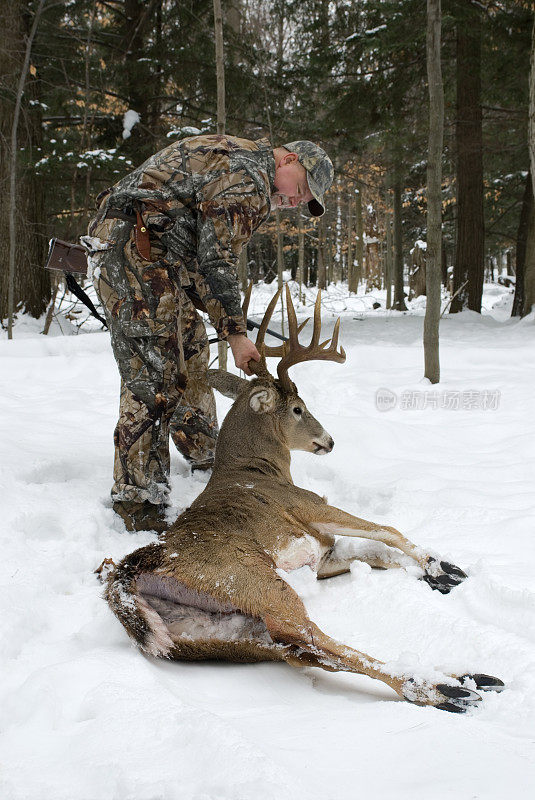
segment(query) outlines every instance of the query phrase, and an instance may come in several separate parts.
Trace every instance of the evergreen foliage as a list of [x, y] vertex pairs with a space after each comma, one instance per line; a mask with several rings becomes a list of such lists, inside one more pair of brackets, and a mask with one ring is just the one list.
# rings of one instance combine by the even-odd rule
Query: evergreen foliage
[[[310, 138], [323, 145], [333, 158], [338, 177], [329, 194], [329, 206], [320, 237], [317, 223], [303, 218], [306, 279], [315, 281], [319, 253], [331, 279], [348, 278], [347, 252], [358, 259], [356, 190], [360, 192], [365, 238], [363, 263], [354, 265], [371, 288], [382, 283], [385, 258], [386, 224], [393, 207], [393, 188], [397, 180], [401, 188], [404, 265], [416, 240], [426, 238], [427, 85], [425, 51], [426, 5], [418, 0], [224, 0], [227, 132], [252, 138], [272, 135], [274, 146], [298, 138]], [[47, 2], [32, 51], [31, 96], [43, 126], [20, 154], [20, 170], [33, 170], [33, 182], [44, 189], [45, 215], [43, 238], [53, 235], [73, 240], [84, 232], [97, 194], [150, 155], [180, 137], [216, 129], [216, 88], [212, 0], [70, 0], [64, 3]], [[478, 2], [482, 25], [482, 85], [485, 246], [486, 262], [514, 252], [529, 159], [526, 139], [530, 37], [533, 14], [528, 1]], [[445, 254], [451, 269], [455, 248], [456, 213], [455, 90], [455, 16], [458, 0], [443, 0], [442, 64], [445, 94], [445, 131], [442, 192]], [[272, 279], [276, 272], [276, 232], [272, 223], [252, 241], [247, 253], [252, 277]], [[298, 262], [298, 221], [295, 214], [282, 214], [285, 262], [295, 276]], [[0, 76], [0, 112], [8, 120], [13, 101], [7, 74]], [[31, 19], [36, 0], [16, 3]], [[137, 112], [140, 120], [125, 128], [125, 112]]]

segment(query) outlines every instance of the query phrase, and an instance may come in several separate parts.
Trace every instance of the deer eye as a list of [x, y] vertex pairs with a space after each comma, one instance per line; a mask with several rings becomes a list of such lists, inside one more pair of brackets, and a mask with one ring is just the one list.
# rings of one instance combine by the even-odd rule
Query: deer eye
[[293, 412], [297, 415], [301, 415], [302, 413], [302, 408], [298, 406], [296, 406], [293, 408]]

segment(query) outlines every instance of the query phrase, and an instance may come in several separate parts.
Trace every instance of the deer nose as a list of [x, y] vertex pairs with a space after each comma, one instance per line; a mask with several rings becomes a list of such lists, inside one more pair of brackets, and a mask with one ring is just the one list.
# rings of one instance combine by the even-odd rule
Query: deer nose
[[326, 454], [331, 452], [334, 446], [334, 440], [328, 435], [326, 435], [318, 439], [313, 442], [314, 446], [313, 452], [316, 454]]

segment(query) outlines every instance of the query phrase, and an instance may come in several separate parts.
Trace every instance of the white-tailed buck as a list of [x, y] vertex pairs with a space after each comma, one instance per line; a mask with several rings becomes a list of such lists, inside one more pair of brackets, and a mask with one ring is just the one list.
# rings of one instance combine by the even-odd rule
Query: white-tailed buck
[[[361, 673], [385, 682], [405, 700], [460, 713], [482, 698], [473, 690], [502, 689], [501, 680], [485, 675], [444, 676], [438, 683], [388, 668], [380, 661], [332, 639], [311, 621], [300, 598], [278, 573], [277, 568], [289, 571], [307, 565], [322, 579], [348, 572], [351, 559], [339, 553], [336, 535], [370, 539], [389, 545], [388, 556], [367, 561], [376, 567], [398, 566], [394, 553], [399, 550], [418, 564], [428, 585], [444, 594], [467, 577], [457, 566], [441, 561], [410, 542], [396, 529], [361, 519], [332, 506], [315, 493], [295, 486], [290, 473], [290, 453], [294, 448], [322, 455], [333, 450], [333, 440], [308, 410], [287, 373], [290, 365], [316, 359], [344, 362], [345, 352], [337, 349], [339, 319], [331, 341], [320, 343], [320, 297], [315, 305], [313, 337], [308, 348], [299, 344], [296, 315], [287, 289], [289, 341], [277, 349], [264, 346], [265, 332], [280, 292], [270, 302], [256, 340], [262, 356], [260, 363], [249, 362], [257, 377], [250, 381], [217, 370], [210, 373], [212, 385], [235, 400], [220, 429], [213, 473], [204, 491], [159, 540], [128, 555], [108, 573], [106, 595], [109, 605], [135, 643], [147, 654], [181, 660], [222, 659], [233, 661], [285, 661], [294, 666], [316, 666], [326, 670]], [[275, 379], [267, 371], [265, 355], [281, 355]]]

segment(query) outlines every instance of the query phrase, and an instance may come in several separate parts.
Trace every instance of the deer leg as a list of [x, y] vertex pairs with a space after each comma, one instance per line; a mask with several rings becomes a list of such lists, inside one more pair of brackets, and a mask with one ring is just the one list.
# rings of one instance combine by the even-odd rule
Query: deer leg
[[382, 569], [401, 568], [402, 564], [399, 555], [391, 548], [382, 547], [382, 542], [379, 547], [371, 545], [352, 554], [346, 552], [348, 548], [340, 546], [342, 543], [338, 540], [322, 558], [319, 563], [316, 572], [318, 581], [349, 572], [351, 564], [355, 561], [359, 561], [368, 565], [373, 568]]
[[322, 557], [317, 566], [316, 575], [318, 580], [337, 576], [349, 572], [352, 561], [357, 559], [357, 555], [353, 558], [345, 558], [336, 555], [336, 546], [335, 545]]
[[417, 676], [404, 674], [388, 668], [383, 662], [338, 642], [326, 635], [310, 620], [298, 595], [289, 586], [277, 603], [275, 597], [270, 598], [269, 609], [261, 616], [273, 641], [283, 648], [282, 657], [292, 666], [315, 666], [328, 671], [345, 671], [368, 676], [386, 683], [402, 698], [416, 704], [434, 706], [448, 711], [463, 712], [470, 706], [482, 700], [480, 695], [465, 686], [455, 677], [447, 676], [435, 683]]
[[[411, 702], [445, 708], [448, 703], [458, 711], [466, 710], [467, 705], [480, 700], [479, 695], [462, 685], [456, 677], [446, 676], [437, 683], [391, 668], [370, 656], [342, 644], [327, 636], [308, 616], [302, 600], [290, 585], [279, 576], [272, 560], [251, 542], [243, 542], [239, 559], [229, 560], [227, 551], [224, 546], [208, 561], [202, 561], [204, 549], [199, 554], [200, 541], [194, 538], [188, 551], [188, 541], [182, 541], [181, 557], [166, 576], [206, 599], [206, 595], [221, 604], [233, 606], [254, 623], [255, 631], [260, 631], [259, 625], [265, 626], [266, 637], [258, 636], [256, 641], [244, 638], [244, 633], [240, 632], [237, 639], [230, 637], [226, 642], [214, 641], [217, 637], [202, 636], [202, 641], [173, 641], [180, 651], [170, 653], [177, 658], [206, 658], [215, 656], [231, 660], [285, 660], [291, 665], [311, 664], [328, 671], [345, 671], [368, 676], [386, 683], [401, 697]], [[144, 574], [136, 578], [136, 585], [140, 588]], [[186, 645], [191, 649], [185, 653]]]
[[448, 562], [442, 561], [411, 542], [396, 529], [389, 526], [383, 526], [354, 516], [335, 507], [326, 504], [314, 506], [314, 517], [307, 523], [318, 532], [331, 534], [369, 539], [382, 542], [390, 547], [396, 548], [414, 560], [424, 571], [423, 579], [433, 588], [445, 594], [468, 577], [463, 570]]

